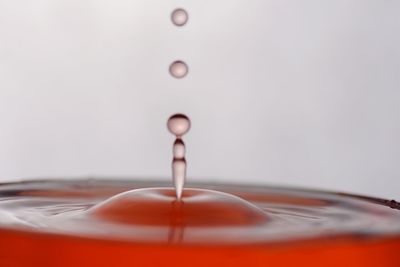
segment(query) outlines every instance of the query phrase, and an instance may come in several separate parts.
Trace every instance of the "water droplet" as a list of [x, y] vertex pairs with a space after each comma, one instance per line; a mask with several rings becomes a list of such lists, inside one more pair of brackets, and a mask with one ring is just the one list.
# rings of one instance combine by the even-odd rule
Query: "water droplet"
[[179, 138], [175, 140], [173, 147], [173, 156], [176, 158], [184, 158], [185, 154], [185, 145], [181, 138]]
[[186, 76], [188, 72], [188, 67], [186, 63], [182, 61], [178, 60], [179, 61], [175, 61], [170, 65], [169, 70], [170, 73], [173, 77], [178, 78], [182, 78]]
[[182, 114], [174, 114], [176, 115], [172, 115], [168, 120], [167, 125], [169, 131], [176, 136], [179, 137], [183, 135], [189, 131], [191, 125], [190, 120], [186, 115]]
[[188, 19], [188, 14], [185, 9], [180, 8], [176, 8], [171, 14], [171, 19], [174, 25], [179, 26], [183, 26], [187, 23]]
[[173, 145], [173, 151], [172, 172], [173, 180], [175, 188], [176, 194], [177, 199], [180, 201], [186, 177], [186, 168], [187, 166], [185, 158], [185, 145], [181, 137], [189, 131], [191, 125], [189, 119], [186, 115], [182, 114], [175, 114], [169, 118], [167, 123], [167, 127], [170, 132], [176, 136], [176, 139]]

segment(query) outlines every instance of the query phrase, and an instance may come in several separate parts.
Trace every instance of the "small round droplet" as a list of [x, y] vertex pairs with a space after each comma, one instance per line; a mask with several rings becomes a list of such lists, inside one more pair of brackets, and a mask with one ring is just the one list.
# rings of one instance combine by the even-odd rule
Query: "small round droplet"
[[171, 19], [174, 25], [179, 26], [183, 26], [187, 23], [188, 19], [188, 14], [185, 9], [180, 8], [176, 8], [171, 14]]
[[188, 67], [186, 63], [182, 61], [178, 60], [179, 61], [175, 61], [170, 65], [169, 70], [170, 73], [173, 77], [178, 78], [182, 78], [186, 76], [188, 72]]
[[189, 119], [186, 115], [182, 114], [174, 114], [168, 119], [167, 126], [169, 131], [173, 134], [178, 137], [180, 137], [188, 132], [190, 128], [191, 124]]

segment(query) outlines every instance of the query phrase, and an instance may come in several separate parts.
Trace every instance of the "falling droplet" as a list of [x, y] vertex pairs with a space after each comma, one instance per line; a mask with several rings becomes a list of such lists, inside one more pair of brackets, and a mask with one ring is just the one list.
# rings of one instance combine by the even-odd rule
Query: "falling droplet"
[[180, 8], [176, 8], [171, 14], [171, 21], [172, 21], [174, 25], [179, 26], [183, 26], [187, 23], [188, 19], [188, 14], [185, 9]]
[[172, 172], [173, 180], [175, 188], [176, 194], [177, 199], [180, 201], [186, 177], [186, 168], [187, 166], [185, 158], [185, 145], [181, 137], [189, 131], [191, 124], [189, 119], [186, 115], [182, 114], [175, 114], [169, 118], [167, 123], [167, 127], [170, 132], [176, 136], [176, 139], [173, 145], [173, 151]]
[[180, 137], [181, 136], [185, 134], [189, 131], [191, 124], [189, 119], [186, 115], [182, 114], [174, 114], [176, 115], [172, 115], [168, 120], [167, 125], [169, 131], [173, 134]]
[[185, 145], [181, 138], [179, 138], [175, 140], [173, 147], [173, 156], [176, 158], [184, 158], [185, 154]]
[[170, 73], [173, 77], [178, 78], [182, 78], [186, 76], [188, 72], [188, 67], [186, 63], [180, 60], [176, 61], [175, 61], [170, 65], [169, 70]]

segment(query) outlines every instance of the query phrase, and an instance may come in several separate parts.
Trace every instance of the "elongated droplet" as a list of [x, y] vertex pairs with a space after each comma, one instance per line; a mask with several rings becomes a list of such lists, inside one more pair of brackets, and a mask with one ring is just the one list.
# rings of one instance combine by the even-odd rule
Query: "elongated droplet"
[[174, 183], [174, 185], [176, 192], [176, 196], [178, 200], [181, 199], [182, 193], [186, 178], [186, 162], [185, 158], [179, 159], [174, 158], [172, 164], [172, 171]]
[[174, 143], [173, 148], [173, 154], [174, 158], [179, 159], [184, 158], [185, 156], [185, 145], [182, 139], [178, 138], [177, 138]]
[[183, 189], [186, 178], [186, 170], [187, 166], [185, 158], [185, 154], [186, 150], [185, 145], [181, 137], [189, 131], [191, 125], [189, 119], [186, 115], [182, 114], [175, 114], [169, 118], [167, 123], [167, 127], [170, 132], [176, 136], [176, 139], [173, 145], [172, 177], [174, 185], [176, 192], [176, 196], [179, 201], [181, 198]]

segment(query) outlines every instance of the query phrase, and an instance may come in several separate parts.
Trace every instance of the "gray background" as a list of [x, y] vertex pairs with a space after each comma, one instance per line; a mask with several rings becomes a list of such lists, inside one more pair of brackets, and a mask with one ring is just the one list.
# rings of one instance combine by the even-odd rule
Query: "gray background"
[[[148, 179], [160, 178], [169, 179], [173, 137], [166, 130], [165, 123], [170, 114], [182, 111], [191, 117], [193, 128], [185, 139], [188, 146], [189, 180], [290, 185], [346, 191], [400, 199], [400, 129], [399, 108], [400, 92], [400, 0], [221, 0], [217, 1], [81, 0], [0, 0], [0, 181], [12, 181], [37, 177], [126, 176]], [[185, 60], [191, 69], [189, 75], [180, 81], [168, 75], [168, 64], [177, 59]], [[185, 7], [190, 15], [189, 23], [183, 28], [174, 27], [170, 21], [170, 12], [177, 7]]]

